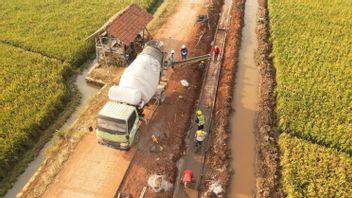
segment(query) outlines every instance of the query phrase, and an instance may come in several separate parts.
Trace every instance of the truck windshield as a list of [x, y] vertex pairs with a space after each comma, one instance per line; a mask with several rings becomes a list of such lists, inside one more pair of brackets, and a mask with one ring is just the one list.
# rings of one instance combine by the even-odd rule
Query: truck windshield
[[105, 131], [112, 134], [117, 134], [122, 135], [126, 134], [126, 122], [123, 120], [113, 120], [101, 118], [98, 118], [97, 124], [97, 128], [103, 131]]

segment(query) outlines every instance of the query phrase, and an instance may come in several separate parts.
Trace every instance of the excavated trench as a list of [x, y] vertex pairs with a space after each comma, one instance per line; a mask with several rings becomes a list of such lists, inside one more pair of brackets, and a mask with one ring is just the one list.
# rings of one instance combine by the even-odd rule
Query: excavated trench
[[230, 141], [233, 159], [231, 167], [235, 172], [232, 178], [229, 190], [229, 197], [234, 198], [242, 198], [253, 197], [255, 194], [256, 183], [255, 170], [255, 140], [254, 129], [256, 117], [258, 97], [259, 74], [256, 66], [255, 57], [255, 53], [257, 46], [256, 31], [256, 16], [258, 8], [257, 1], [255, 0], [247, 0], [245, 6], [244, 26], [242, 32], [242, 37], [238, 66], [235, 83], [236, 83], [233, 95], [234, 100], [233, 100], [232, 105], [234, 112], [231, 118], [231, 132], [232, 130]]
[[[93, 60], [89, 65], [89, 67], [84, 70], [81, 74], [79, 74], [74, 82], [81, 94], [80, 102], [76, 109], [59, 130], [60, 131], [65, 131], [70, 127], [83, 111], [87, 105], [90, 100], [96, 95], [100, 88], [89, 84], [88, 85], [85, 79], [90, 68], [95, 64]], [[28, 165], [24, 172], [18, 177], [16, 182], [10, 190], [6, 194], [3, 198], [12, 198], [17, 196], [15, 195], [21, 191], [21, 190], [26, 184], [37, 170], [45, 158], [45, 150], [50, 146], [52, 142], [50, 141], [45, 144], [45, 146], [41, 150], [36, 158], [30, 163]]]

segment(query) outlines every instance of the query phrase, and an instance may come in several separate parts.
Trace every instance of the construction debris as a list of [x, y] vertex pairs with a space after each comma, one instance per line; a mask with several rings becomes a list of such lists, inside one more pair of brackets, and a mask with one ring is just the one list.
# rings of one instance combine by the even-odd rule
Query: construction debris
[[189, 87], [189, 84], [187, 80], [180, 80], [181, 83], [183, 87]]
[[198, 15], [197, 18], [197, 22], [204, 23], [206, 23], [208, 20], [208, 16], [206, 15]]
[[160, 143], [158, 139], [158, 138], [162, 138], [160, 137], [161, 135], [159, 131], [156, 131], [151, 137], [153, 143], [151, 147], [150, 148], [150, 152], [154, 153], [158, 153], [162, 151], [163, 151], [163, 147], [160, 145], [159, 145]]
[[131, 194], [119, 193], [117, 196], [117, 198], [132, 198], [132, 195]]
[[159, 144], [157, 137], [154, 135], [152, 135], [152, 139], [153, 143]]
[[165, 177], [166, 176], [158, 175], [151, 175], [148, 179], [148, 184], [155, 192], [159, 192], [163, 190], [166, 191], [171, 191], [173, 188], [173, 184], [166, 180]]
[[210, 185], [208, 193], [209, 193], [209, 192], [215, 196], [220, 198], [223, 197], [225, 191], [224, 190], [221, 184], [220, 185], [220, 181], [216, 180], [218, 181], [215, 181]]
[[139, 197], [140, 198], [144, 198], [145, 193], [147, 189], [147, 187], [145, 185]]
[[163, 149], [163, 147], [159, 145], [155, 144], [153, 144], [150, 148], [150, 152], [153, 153], [158, 153], [162, 151]]

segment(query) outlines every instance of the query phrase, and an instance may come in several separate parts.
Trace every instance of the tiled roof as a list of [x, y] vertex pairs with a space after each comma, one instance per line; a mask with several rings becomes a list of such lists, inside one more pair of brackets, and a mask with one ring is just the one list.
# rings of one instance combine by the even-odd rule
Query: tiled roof
[[110, 18], [101, 28], [87, 38], [90, 38], [105, 31], [106, 31], [124, 43], [127, 44], [134, 41], [138, 33], [140, 33], [148, 23], [152, 20], [153, 16], [135, 4], [133, 4], [128, 7], [122, 10]]
[[113, 20], [109, 19], [110, 23], [103, 29], [121, 41], [126, 44], [133, 42], [137, 35], [139, 33], [145, 28], [148, 23], [152, 20], [153, 16], [135, 4], [133, 4], [121, 11], [116, 15], [113, 17]]

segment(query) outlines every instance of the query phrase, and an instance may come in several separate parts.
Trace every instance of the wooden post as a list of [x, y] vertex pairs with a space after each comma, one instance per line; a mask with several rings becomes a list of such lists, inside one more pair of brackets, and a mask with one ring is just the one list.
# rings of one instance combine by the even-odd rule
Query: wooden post
[[147, 29], [146, 27], [144, 28], [148, 34], [148, 38], [149, 37], [149, 35], [152, 40], [152, 35], [151, 34]]
[[112, 45], [111, 47], [112, 44], [111, 39], [112, 41], [111, 37], [112, 38], [110, 34], [108, 34], [108, 39], [109, 53], [109, 58], [110, 60], [108, 62], [110, 66], [112, 63]]
[[98, 39], [95, 35], [94, 39], [95, 41], [96, 55], [97, 63], [99, 60], [98, 48], [97, 44], [98, 46]]

